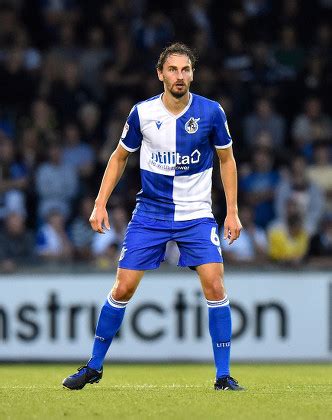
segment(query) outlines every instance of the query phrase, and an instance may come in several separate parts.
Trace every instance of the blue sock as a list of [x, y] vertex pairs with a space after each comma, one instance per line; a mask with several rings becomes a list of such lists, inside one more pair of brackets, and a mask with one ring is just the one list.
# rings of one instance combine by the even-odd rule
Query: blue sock
[[97, 325], [92, 353], [92, 355], [88, 363], [89, 367], [96, 370], [100, 370], [102, 367], [104, 359], [114, 337], [121, 325], [124, 315], [127, 302], [118, 302], [113, 299], [110, 293], [101, 310]]
[[226, 295], [222, 301], [207, 301], [209, 316], [209, 329], [212, 341], [213, 350], [216, 369], [216, 378], [230, 375], [230, 356], [231, 334], [231, 313], [228, 299]]

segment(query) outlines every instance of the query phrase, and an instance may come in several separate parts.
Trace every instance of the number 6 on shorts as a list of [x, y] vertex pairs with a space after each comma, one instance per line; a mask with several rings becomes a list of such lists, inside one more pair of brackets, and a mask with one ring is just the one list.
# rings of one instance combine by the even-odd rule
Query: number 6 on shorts
[[210, 238], [212, 243], [217, 246], [220, 246], [220, 240], [216, 230], [217, 229], [216, 227], [212, 227], [211, 231], [211, 235]]

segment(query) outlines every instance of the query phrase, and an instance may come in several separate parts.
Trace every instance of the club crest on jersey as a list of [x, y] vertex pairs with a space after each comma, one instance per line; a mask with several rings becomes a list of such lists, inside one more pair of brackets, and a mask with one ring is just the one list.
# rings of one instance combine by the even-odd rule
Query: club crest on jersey
[[199, 127], [198, 124], [198, 120], [199, 122], [200, 118], [194, 119], [196, 118], [192, 117], [186, 122], [185, 127], [185, 129], [188, 134], [192, 134], [196, 133]]

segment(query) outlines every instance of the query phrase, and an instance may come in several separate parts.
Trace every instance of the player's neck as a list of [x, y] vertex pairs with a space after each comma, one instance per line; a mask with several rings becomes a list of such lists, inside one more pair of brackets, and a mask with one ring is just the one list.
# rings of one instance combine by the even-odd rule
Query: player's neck
[[190, 99], [190, 95], [189, 91], [183, 96], [180, 98], [176, 98], [168, 92], [167, 91], [162, 94], [162, 98], [161, 98], [164, 105], [169, 112], [175, 115], [179, 114], [186, 108], [188, 104]]

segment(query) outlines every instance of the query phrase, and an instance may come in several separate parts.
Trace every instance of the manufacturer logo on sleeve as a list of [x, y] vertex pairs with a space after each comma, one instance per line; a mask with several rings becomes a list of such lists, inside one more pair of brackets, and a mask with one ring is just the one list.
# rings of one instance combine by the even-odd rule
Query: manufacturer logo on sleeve
[[199, 122], [200, 118], [194, 119], [196, 118], [192, 117], [186, 122], [185, 127], [185, 129], [188, 134], [192, 134], [196, 133], [199, 127], [198, 124], [198, 120]]

